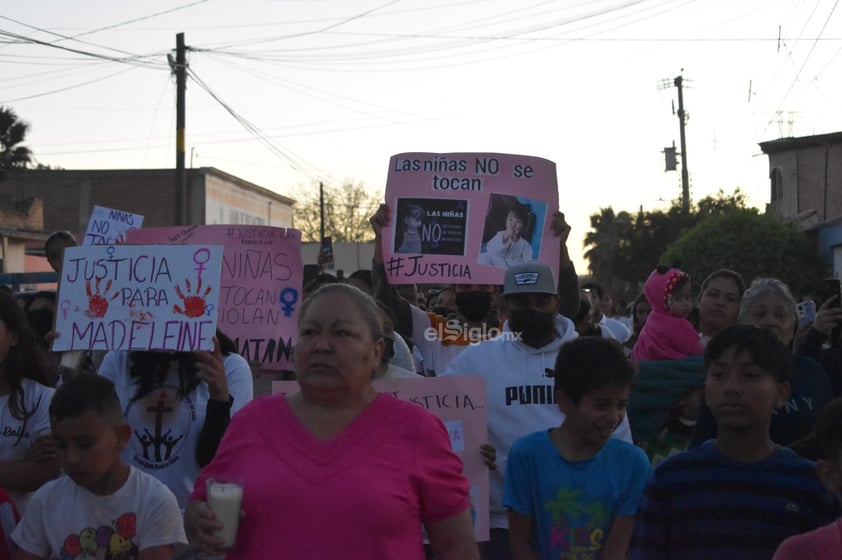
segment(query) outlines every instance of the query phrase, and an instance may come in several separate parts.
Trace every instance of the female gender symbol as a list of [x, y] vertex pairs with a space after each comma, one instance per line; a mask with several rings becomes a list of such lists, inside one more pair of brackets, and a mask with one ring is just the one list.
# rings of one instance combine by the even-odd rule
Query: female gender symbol
[[[193, 262], [198, 265], [195, 269], [197, 273], [198, 278], [201, 280], [202, 274], [206, 267], [204, 266], [210, 259], [210, 251], [206, 248], [201, 248], [196, 251], [193, 256]], [[204, 260], [200, 260], [200, 254], [204, 256]]]
[[294, 310], [294, 305], [298, 300], [298, 291], [290, 286], [280, 291], [279, 298], [285, 317], [290, 317]]
[[71, 306], [70, 300], [66, 299], [61, 302], [60, 307], [63, 313], [63, 318], [65, 319], [67, 318], [67, 314]]

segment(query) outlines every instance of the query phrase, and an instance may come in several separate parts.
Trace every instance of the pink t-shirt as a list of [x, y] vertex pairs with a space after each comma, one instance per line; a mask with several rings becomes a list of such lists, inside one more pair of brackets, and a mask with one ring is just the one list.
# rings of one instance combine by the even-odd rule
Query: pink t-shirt
[[828, 560], [841, 557], [842, 549], [842, 517], [835, 522], [804, 534], [790, 537], [783, 541], [775, 553], [773, 560]]
[[469, 507], [468, 482], [462, 475], [462, 461], [451, 451], [449, 437], [441, 420], [419, 406], [401, 401], [391, 395], [381, 394], [342, 432], [329, 440], [317, 440], [295, 417], [282, 395], [255, 399], [233, 417], [213, 461], [201, 471], [190, 499], [206, 499], [205, 480], [236, 481], [244, 485], [243, 509], [247, 515], [241, 520], [236, 546], [225, 557], [230, 560], [264, 558], [369, 560], [394, 558], [423, 560], [421, 524], [446, 519], [462, 512]]

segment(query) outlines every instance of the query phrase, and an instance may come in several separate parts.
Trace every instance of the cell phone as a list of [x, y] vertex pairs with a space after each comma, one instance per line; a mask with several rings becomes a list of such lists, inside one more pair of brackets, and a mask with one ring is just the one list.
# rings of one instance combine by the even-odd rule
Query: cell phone
[[816, 315], [816, 303], [812, 300], [806, 300], [808, 301], [803, 301], [797, 304], [797, 314], [799, 326], [811, 325]]

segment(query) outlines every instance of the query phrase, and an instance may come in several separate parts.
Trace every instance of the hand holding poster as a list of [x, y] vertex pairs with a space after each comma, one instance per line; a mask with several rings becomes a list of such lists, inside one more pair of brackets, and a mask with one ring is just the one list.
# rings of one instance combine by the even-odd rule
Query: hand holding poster
[[[443, 421], [450, 437], [452, 450], [463, 460], [463, 473], [470, 483], [470, 494], [475, 533], [478, 542], [489, 540], [489, 469], [485, 464], [479, 451], [481, 445], [487, 443], [487, 397], [485, 379], [477, 374], [457, 377], [380, 379], [374, 379], [373, 385], [379, 392], [392, 394], [397, 398], [421, 406], [437, 416]], [[273, 381], [272, 394], [286, 394], [300, 391], [296, 381]]]
[[139, 229], [142, 225], [144, 217], [141, 215], [94, 205], [92, 210], [83, 242], [83, 245], [99, 245], [122, 244], [126, 242], [126, 231], [134, 229]]
[[217, 321], [220, 277], [222, 261], [222, 247], [201, 245], [163, 246], [90, 245], [66, 248], [59, 283], [55, 329], [60, 334], [53, 344], [53, 351], [82, 350], [170, 350], [175, 351], [212, 350]]
[[506, 269], [513, 265], [537, 260], [558, 271], [560, 240], [552, 232], [552, 216], [558, 209], [558, 191], [555, 163], [538, 157], [500, 154], [456, 153], [447, 154], [405, 153], [391, 157], [386, 189], [386, 202], [392, 209], [392, 223], [383, 229], [383, 253], [387, 276], [392, 284], [423, 283], [502, 284]]
[[163, 243], [172, 244], [195, 243], [222, 245], [224, 249], [222, 260], [222, 274], [219, 290], [219, 329], [235, 342], [238, 353], [251, 362], [259, 362], [265, 370], [292, 369], [291, 360], [292, 342], [296, 332], [298, 306], [300, 306], [303, 275], [300, 248], [300, 234], [298, 230], [266, 226], [230, 225], [205, 225], [186, 227], [159, 227], [134, 230], [128, 233], [129, 243]]

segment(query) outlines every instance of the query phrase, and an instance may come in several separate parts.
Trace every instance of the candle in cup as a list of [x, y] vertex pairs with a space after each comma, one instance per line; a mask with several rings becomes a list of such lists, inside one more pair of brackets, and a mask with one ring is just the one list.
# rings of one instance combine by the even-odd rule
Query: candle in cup
[[223, 548], [231, 548], [236, 541], [243, 493], [243, 489], [238, 483], [225, 483], [209, 479], [207, 483], [207, 503], [217, 519], [223, 524], [223, 528], [216, 532], [216, 535], [224, 540]]

